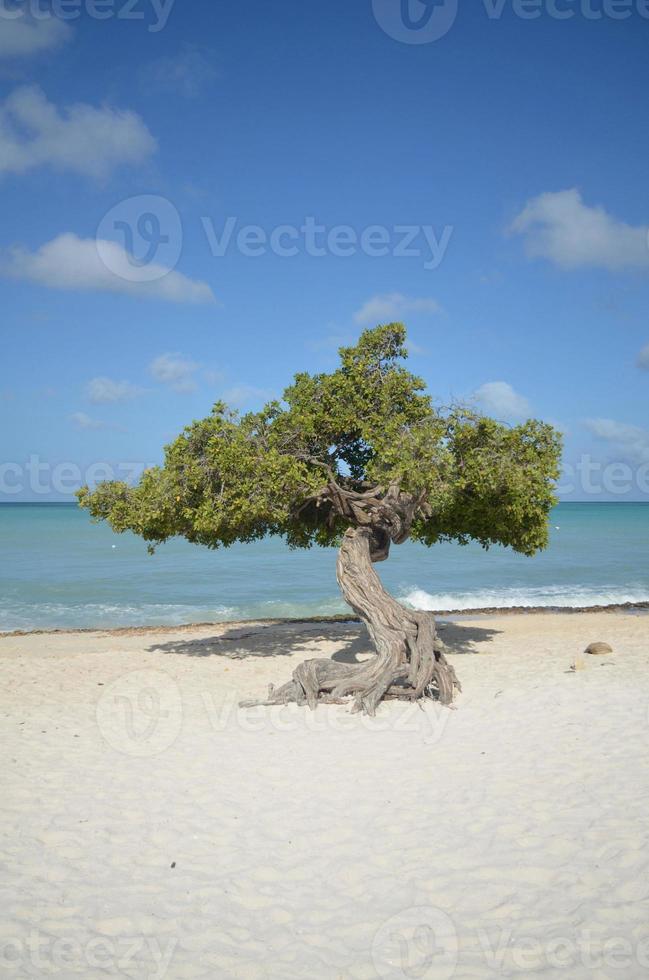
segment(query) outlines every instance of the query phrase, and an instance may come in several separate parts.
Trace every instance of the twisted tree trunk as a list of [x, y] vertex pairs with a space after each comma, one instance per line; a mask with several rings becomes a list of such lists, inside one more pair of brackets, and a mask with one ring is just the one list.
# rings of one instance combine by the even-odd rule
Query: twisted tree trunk
[[452, 702], [455, 688], [462, 690], [453, 668], [445, 658], [442, 645], [436, 641], [434, 618], [430, 614], [405, 608], [386, 591], [374, 569], [373, 562], [384, 560], [389, 553], [390, 539], [386, 533], [365, 527], [348, 530], [344, 537], [337, 563], [337, 578], [344, 598], [365, 624], [378, 656], [364, 663], [349, 665], [326, 659], [307, 660], [294, 671], [292, 680], [278, 689], [270, 688], [267, 701], [243, 702], [245, 706], [256, 704], [282, 704], [293, 702], [315, 708], [319, 702], [339, 703], [351, 695], [354, 699], [354, 710], [373, 715], [382, 699], [412, 700], [433, 695], [435, 688], [440, 701], [448, 705]]

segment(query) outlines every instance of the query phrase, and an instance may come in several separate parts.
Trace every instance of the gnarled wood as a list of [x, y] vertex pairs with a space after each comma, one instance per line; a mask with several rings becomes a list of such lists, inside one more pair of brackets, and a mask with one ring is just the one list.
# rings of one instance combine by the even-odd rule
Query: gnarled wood
[[[294, 702], [315, 708], [319, 702], [339, 703], [344, 698], [354, 698], [354, 710], [373, 715], [382, 699], [413, 700], [436, 694], [442, 703], [451, 704], [455, 689], [462, 690], [454, 670], [447, 661], [441, 644], [436, 641], [434, 618], [430, 614], [405, 608], [385, 590], [373, 566], [373, 562], [387, 559], [392, 536], [387, 529], [363, 526], [347, 530], [345, 534], [337, 562], [337, 577], [344, 599], [365, 623], [377, 657], [358, 665], [346, 665], [327, 659], [307, 660], [294, 671], [292, 680], [278, 689], [270, 688], [267, 701], [245, 702], [246, 706], [257, 704], [283, 704]], [[389, 529], [400, 537], [405, 527]]]

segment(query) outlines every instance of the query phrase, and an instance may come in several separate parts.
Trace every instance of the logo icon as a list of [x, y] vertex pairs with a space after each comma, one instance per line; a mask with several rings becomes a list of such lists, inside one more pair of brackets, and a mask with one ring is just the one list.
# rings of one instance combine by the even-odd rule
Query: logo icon
[[98, 253], [105, 267], [114, 274], [130, 282], [151, 282], [161, 279], [176, 266], [180, 258], [183, 240], [182, 222], [179, 213], [173, 204], [165, 198], [154, 195], [141, 195], [124, 200], [108, 211], [98, 226], [96, 238]]
[[121, 676], [105, 688], [97, 704], [96, 715], [98, 726], [104, 738], [111, 747], [127, 755], [143, 758], [158, 755], [172, 745], [180, 733], [182, 722], [182, 701], [179, 688], [175, 680], [163, 670], [144, 669], [130, 672]]
[[386, 921], [376, 933], [372, 946], [372, 959], [379, 977], [389, 980], [449, 980], [454, 976], [458, 961], [459, 946], [457, 934], [453, 921], [445, 912], [434, 907], [423, 906], [407, 909]]
[[445, 36], [451, 29], [456, 19], [458, 11], [458, 0], [372, 0], [373, 11], [376, 21], [386, 34], [400, 42], [410, 44], [424, 44], [433, 42]]

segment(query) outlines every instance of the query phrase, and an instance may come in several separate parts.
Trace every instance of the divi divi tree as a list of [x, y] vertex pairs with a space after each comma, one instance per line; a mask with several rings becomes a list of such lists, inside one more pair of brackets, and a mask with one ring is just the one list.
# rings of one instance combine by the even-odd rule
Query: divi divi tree
[[[337, 578], [345, 600], [366, 625], [376, 656], [360, 664], [344, 664], [326, 658], [308, 661], [297, 668], [289, 682], [269, 692], [266, 703], [316, 704], [351, 699], [355, 709], [373, 715], [382, 699], [417, 699], [432, 695], [449, 704], [460, 684], [436, 637], [433, 615], [401, 606], [383, 587], [373, 565], [388, 558], [392, 546], [411, 540], [429, 547], [441, 541], [478, 542], [486, 548], [497, 543], [529, 556], [547, 544], [549, 511], [555, 502], [554, 483], [559, 474], [561, 438], [550, 425], [531, 420], [511, 427], [463, 407], [436, 408], [422, 381], [405, 369], [405, 327], [389, 323], [364, 332], [355, 346], [341, 348], [339, 368], [329, 374], [298, 374], [283, 396], [257, 412], [239, 415], [218, 402], [209, 416], [188, 426], [165, 450], [165, 464], [145, 471], [136, 487], [112, 481], [79, 491], [80, 504], [96, 519], [106, 519], [116, 532], [133, 531], [153, 547], [176, 535], [212, 548], [279, 535], [293, 548], [338, 545]], [[436, 576], [443, 581], [444, 567], [439, 566]]]

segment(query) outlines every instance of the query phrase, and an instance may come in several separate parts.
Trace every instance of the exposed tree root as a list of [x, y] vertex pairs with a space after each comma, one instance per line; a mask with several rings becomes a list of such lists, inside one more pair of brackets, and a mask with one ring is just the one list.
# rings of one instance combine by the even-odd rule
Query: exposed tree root
[[377, 538], [376, 531], [369, 528], [357, 528], [346, 532], [338, 557], [337, 576], [344, 598], [365, 624], [377, 654], [375, 658], [361, 664], [348, 665], [327, 659], [317, 659], [304, 662], [294, 671], [292, 680], [278, 688], [271, 686], [266, 700], [242, 702], [242, 706], [287, 704], [293, 702], [315, 709], [319, 703], [342, 703], [346, 699], [353, 699], [353, 710], [373, 716], [382, 699], [415, 700], [433, 696], [446, 705], [453, 701], [455, 689], [462, 690], [455, 671], [445, 658], [443, 644], [436, 639], [434, 618], [430, 614], [405, 608], [386, 592], [373, 567], [373, 560], [383, 560], [389, 552], [390, 538]]

